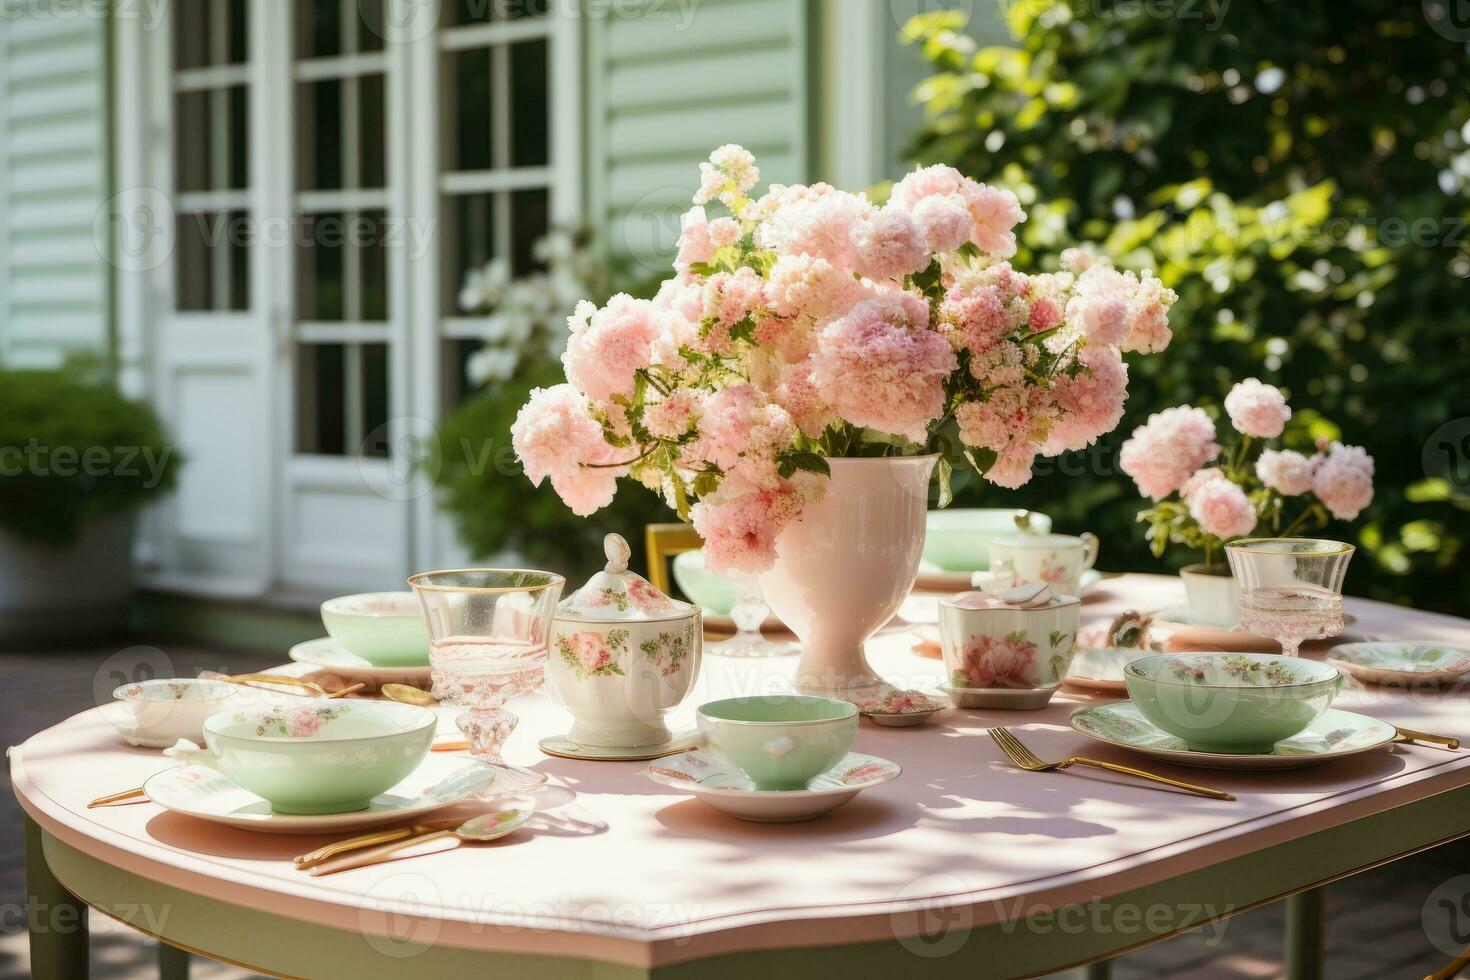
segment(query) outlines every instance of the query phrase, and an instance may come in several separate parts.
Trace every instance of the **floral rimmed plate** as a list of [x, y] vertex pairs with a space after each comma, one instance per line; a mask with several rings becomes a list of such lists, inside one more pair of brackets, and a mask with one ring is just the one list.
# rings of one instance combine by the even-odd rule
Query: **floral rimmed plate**
[[922, 726], [936, 713], [946, 707], [946, 703], [916, 690], [887, 689], [877, 696], [858, 703], [859, 710], [862, 715], [877, 724], [887, 727], [905, 728]]
[[150, 800], [167, 810], [244, 830], [277, 834], [325, 833], [370, 827], [415, 817], [469, 799], [492, 788], [497, 770], [481, 763], [466, 763], [463, 759], [429, 755], [409, 777], [373, 799], [366, 810], [347, 813], [316, 815], [292, 815], [272, 813], [269, 802], [232, 782], [220, 772], [206, 766], [190, 765], [166, 770], [146, 780], [142, 789]]
[[1127, 695], [1123, 673], [1124, 666], [1133, 660], [1151, 655], [1154, 651], [1130, 647], [1107, 647], [1091, 649], [1078, 649], [1074, 656], [1064, 683], [1101, 693]]
[[1406, 685], [1455, 683], [1470, 677], [1470, 650], [1437, 644], [1390, 642], [1358, 642], [1337, 646], [1328, 651], [1327, 661], [1356, 679], [1372, 683]]
[[[1163, 608], [1152, 615], [1154, 629], [1175, 639], [1184, 641], [1193, 648], [1217, 650], [1227, 652], [1252, 652], [1275, 653], [1281, 649], [1276, 641], [1246, 631], [1235, 624], [1224, 623], [1196, 615], [1185, 605]], [[1356, 622], [1356, 617], [1349, 613], [1343, 613], [1344, 628]]]
[[842, 806], [863, 790], [896, 779], [902, 771], [897, 762], [858, 753], [848, 753], [836, 767], [810, 780], [806, 790], [757, 790], [743, 773], [699, 749], [684, 754], [659, 760], [645, 768], [645, 775], [654, 781], [683, 792], [689, 792], [711, 807], [741, 819], [759, 822], [792, 822], [815, 818]]
[[400, 683], [427, 688], [430, 677], [431, 669], [427, 662], [421, 665], [386, 667], [373, 666], [365, 659], [349, 651], [332, 637], [323, 637], [294, 645], [289, 652], [289, 658], [294, 662], [334, 673], [349, 684], [361, 681], [374, 688], [383, 683]]
[[1070, 723], [1072, 729], [1089, 738], [1165, 761], [1199, 767], [1223, 769], [1283, 769], [1303, 767], [1374, 749], [1391, 742], [1396, 735], [1393, 727], [1369, 716], [1330, 708], [1302, 732], [1279, 742], [1270, 754], [1209, 753], [1189, 750], [1183, 740], [1164, 732], [1145, 719], [1131, 700], [1117, 703], [1080, 708], [1071, 714]]

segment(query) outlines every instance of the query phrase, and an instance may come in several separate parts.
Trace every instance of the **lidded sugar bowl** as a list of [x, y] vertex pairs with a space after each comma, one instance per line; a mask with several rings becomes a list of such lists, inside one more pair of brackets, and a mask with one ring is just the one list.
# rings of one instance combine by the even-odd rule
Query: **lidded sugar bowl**
[[687, 696], [699, 672], [702, 650], [702, 616], [700, 607], [668, 597], [627, 567], [631, 549], [620, 535], [608, 534], [604, 540], [607, 565], [583, 586], [557, 604], [546, 672], [546, 691], [571, 712], [575, 721], [567, 737], [578, 744], [600, 747], [637, 747], [659, 745], [672, 739], [663, 717]]

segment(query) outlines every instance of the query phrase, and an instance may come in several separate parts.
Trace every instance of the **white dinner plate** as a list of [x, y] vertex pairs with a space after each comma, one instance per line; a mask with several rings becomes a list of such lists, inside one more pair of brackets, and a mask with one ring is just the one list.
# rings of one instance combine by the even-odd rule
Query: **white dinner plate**
[[366, 810], [340, 814], [294, 815], [273, 813], [267, 800], [235, 784], [219, 771], [200, 765], [178, 767], [158, 773], [143, 783], [144, 794], [154, 803], [173, 812], [245, 830], [277, 834], [301, 834], [346, 831], [405, 820], [467, 800], [492, 788], [497, 773], [493, 767], [459, 758], [430, 754], [408, 778], [373, 799]]
[[842, 806], [863, 790], [896, 779], [902, 771], [898, 763], [878, 757], [849, 752], [835, 768], [812, 779], [805, 790], [757, 790], [744, 774], [699, 749], [658, 761], [645, 768], [645, 775], [654, 781], [677, 790], [690, 793], [711, 807], [741, 819], [759, 822], [793, 822], [815, 818]]

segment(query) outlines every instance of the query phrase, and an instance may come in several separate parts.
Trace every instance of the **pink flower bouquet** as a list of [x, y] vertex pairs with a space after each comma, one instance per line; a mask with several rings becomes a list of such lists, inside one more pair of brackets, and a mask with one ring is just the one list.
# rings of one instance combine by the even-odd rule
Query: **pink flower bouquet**
[[[1154, 506], [1139, 513], [1139, 521], [1149, 523], [1148, 537], [1155, 555], [1161, 555], [1170, 541], [1203, 551], [1206, 565], [1212, 565], [1224, 542], [1255, 533], [1285, 536], [1325, 526], [1331, 518], [1352, 520], [1372, 501], [1374, 461], [1362, 448], [1319, 439], [1315, 455], [1309, 457], [1290, 449], [1268, 448], [1268, 441], [1280, 437], [1292, 413], [1281, 390], [1252, 378], [1236, 384], [1224, 400], [1225, 411], [1238, 438], [1221, 445], [1217, 440], [1216, 424], [1202, 408], [1179, 406], [1154, 414], [1121, 446], [1120, 465]], [[1298, 511], [1291, 521], [1284, 519], [1292, 508]]]
[[[718, 571], [762, 572], [774, 563], [777, 533], [824, 491], [827, 457], [939, 454], [940, 504], [947, 503], [951, 467], [968, 464], [996, 485], [1014, 489], [1030, 479], [1034, 458], [1085, 447], [1118, 424], [1128, 390], [1123, 352], [1157, 353], [1171, 340], [1166, 315], [1176, 296], [1152, 275], [1120, 271], [1082, 251], [1067, 252], [1060, 271], [1027, 275], [1005, 261], [1016, 252], [1015, 227], [1026, 217], [1012, 193], [975, 182], [947, 165], [919, 169], [897, 182], [885, 206], [823, 184], [770, 187], [763, 196], [751, 197], [760, 175], [749, 152], [728, 144], [704, 162], [693, 208], [683, 216], [673, 275], [650, 301], [619, 294], [601, 308], [583, 301], [572, 315], [564, 361], [567, 383], [535, 391], [512, 427], [513, 445], [533, 483], [547, 478], [574, 513], [587, 516], [612, 501], [619, 478], [631, 477], [658, 492], [704, 536], [708, 566]], [[714, 201], [727, 213], [710, 216]]]

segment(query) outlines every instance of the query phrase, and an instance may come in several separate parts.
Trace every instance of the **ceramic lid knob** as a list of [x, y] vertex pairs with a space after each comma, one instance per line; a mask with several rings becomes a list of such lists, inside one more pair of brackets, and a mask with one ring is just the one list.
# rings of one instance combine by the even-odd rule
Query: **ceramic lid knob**
[[604, 545], [607, 562], [604, 571], [610, 574], [624, 574], [627, 570], [631, 555], [631, 548], [623, 537], [616, 533], [608, 533], [604, 539]]

